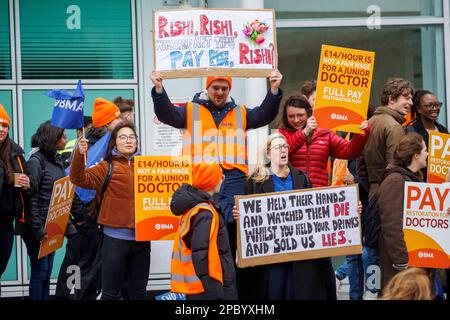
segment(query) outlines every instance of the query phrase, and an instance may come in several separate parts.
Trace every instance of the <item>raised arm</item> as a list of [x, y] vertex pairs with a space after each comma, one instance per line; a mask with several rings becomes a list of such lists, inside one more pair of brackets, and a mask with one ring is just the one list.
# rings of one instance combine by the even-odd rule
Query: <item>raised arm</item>
[[162, 84], [164, 75], [157, 70], [153, 70], [150, 78], [154, 85], [151, 93], [154, 106], [154, 110], [156, 115], [160, 121], [166, 124], [176, 128], [182, 128], [182, 129], [186, 127], [186, 107], [177, 107], [172, 104]]

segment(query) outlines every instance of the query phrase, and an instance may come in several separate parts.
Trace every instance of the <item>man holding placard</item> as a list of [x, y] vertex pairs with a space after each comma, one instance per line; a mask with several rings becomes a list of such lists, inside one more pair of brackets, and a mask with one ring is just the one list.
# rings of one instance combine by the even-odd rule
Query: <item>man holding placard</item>
[[[215, 161], [221, 165], [225, 179], [218, 197], [218, 201], [222, 208], [227, 222], [233, 222], [229, 227], [233, 233], [235, 228], [232, 215], [232, 208], [234, 204], [234, 194], [244, 194], [245, 177], [248, 171], [247, 158], [247, 147], [246, 134], [247, 130], [261, 127], [267, 125], [276, 117], [282, 97], [282, 92], [279, 88], [282, 78], [281, 73], [275, 69], [268, 75], [271, 87], [261, 105], [252, 109], [247, 108], [243, 105], [237, 105], [230, 95], [230, 91], [232, 87], [232, 77], [208, 77], [206, 83], [206, 91], [198, 93], [194, 96], [193, 101], [181, 107], [174, 107], [162, 85], [164, 76], [157, 70], [152, 71], [151, 80], [155, 86], [152, 90], [152, 96], [155, 109], [155, 113], [160, 121], [175, 128], [186, 129], [183, 138], [183, 154], [192, 156], [193, 164]], [[230, 239], [236, 239], [232, 235]]]

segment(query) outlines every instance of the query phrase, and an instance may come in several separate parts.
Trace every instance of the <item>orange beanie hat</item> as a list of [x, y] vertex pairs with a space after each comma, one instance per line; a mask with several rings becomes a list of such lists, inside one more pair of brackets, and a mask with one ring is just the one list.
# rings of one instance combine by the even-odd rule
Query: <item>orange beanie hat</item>
[[228, 82], [229, 87], [230, 91], [232, 87], [232, 79], [231, 77], [215, 76], [208, 76], [206, 82], [206, 89], [208, 89], [212, 82], [218, 80], [223, 80]]
[[2, 104], [0, 104], [0, 124], [4, 124], [8, 125], [9, 128], [10, 126], [10, 118], [8, 114]]
[[96, 98], [94, 102], [94, 106], [92, 115], [92, 119], [94, 128], [99, 128], [104, 126], [116, 119], [120, 116], [120, 109], [113, 103], [103, 98]]
[[197, 164], [193, 166], [193, 186], [199, 190], [209, 191], [219, 184], [222, 178], [222, 170], [219, 164], [215, 163], [206, 163], [202, 162], [204, 163]]

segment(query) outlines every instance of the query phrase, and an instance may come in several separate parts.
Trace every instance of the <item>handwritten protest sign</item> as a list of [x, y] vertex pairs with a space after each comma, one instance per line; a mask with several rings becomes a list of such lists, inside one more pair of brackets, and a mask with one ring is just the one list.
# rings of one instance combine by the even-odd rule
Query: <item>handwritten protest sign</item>
[[408, 252], [409, 258], [408, 264], [411, 266], [437, 268], [450, 268], [449, 216], [446, 211], [450, 206], [450, 184], [433, 184], [425, 183], [405, 182], [404, 206], [403, 225], [404, 237]]
[[258, 195], [236, 196], [235, 199], [240, 215], [238, 226], [238, 266], [242, 267], [341, 255], [361, 253], [360, 219], [357, 211], [358, 193], [356, 185], [341, 187], [320, 188], [269, 193]]
[[428, 142], [429, 149], [427, 169], [427, 182], [434, 183], [441, 183], [445, 181], [450, 167], [450, 135], [438, 132], [430, 131], [429, 134], [429, 144]]
[[39, 259], [53, 252], [54, 252], [62, 246], [64, 241], [64, 236], [68, 221], [75, 190], [75, 186], [70, 181], [70, 177], [66, 177], [54, 182], [52, 193], [45, 226], [45, 231], [48, 237], [43, 241], [41, 243], [38, 257]]
[[136, 241], [166, 240], [172, 240], [176, 233], [179, 221], [179, 217], [174, 216], [170, 210], [170, 202], [173, 194], [183, 183], [187, 183], [191, 184], [192, 178], [192, 168], [188, 159], [189, 158], [164, 156], [137, 156], [135, 159], [135, 209]]
[[181, 9], [179, 10], [162, 10], [154, 12], [153, 20], [154, 26], [153, 34], [154, 60], [155, 68], [163, 72], [166, 78], [196, 77], [212, 75], [217, 76], [268, 77], [271, 70], [277, 67], [277, 53], [275, 15], [272, 9], [251, 10], [239, 9]]
[[319, 67], [314, 114], [320, 127], [343, 131], [358, 133], [363, 133], [359, 126], [362, 121], [366, 119], [369, 102], [375, 55], [374, 52], [338, 47], [327, 45], [322, 45], [321, 58]]

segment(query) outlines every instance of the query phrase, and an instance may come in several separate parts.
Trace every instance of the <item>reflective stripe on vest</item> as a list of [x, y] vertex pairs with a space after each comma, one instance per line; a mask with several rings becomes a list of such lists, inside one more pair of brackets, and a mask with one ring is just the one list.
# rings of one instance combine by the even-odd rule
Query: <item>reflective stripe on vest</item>
[[209, 276], [223, 283], [222, 269], [217, 244], [217, 238], [219, 226], [219, 217], [217, 212], [213, 207], [206, 203], [201, 203], [194, 207], [182, 216], [174, 241], [171, 265], [171, 292], [190, 294], [195, 294], [204, 292], [203, 286], [200, 280], [196, 274], [194, 266], [192, 262], [192, 251], [188, 248], [184, 242], [183, 237], [189, 232], [192, 218], [202, 210], [211, 212], [212, 216], [210, 235], [210, 244], [208, 250], [208, 268]]
[[248, 172], [247, 159], [246, 120], [246, 110], [245, 106], [238, 106], [228, 112], [217, 128], [210, 111], [202, 105], [194, 103], [187, 103], [186, 107], [187, 112], [186, 129], [183, 136], [183, 155], [190, 155], [194, 164], [204, 162], [217, 162], [224, 168], [229, 170], [237, 168], [246, 173]]

